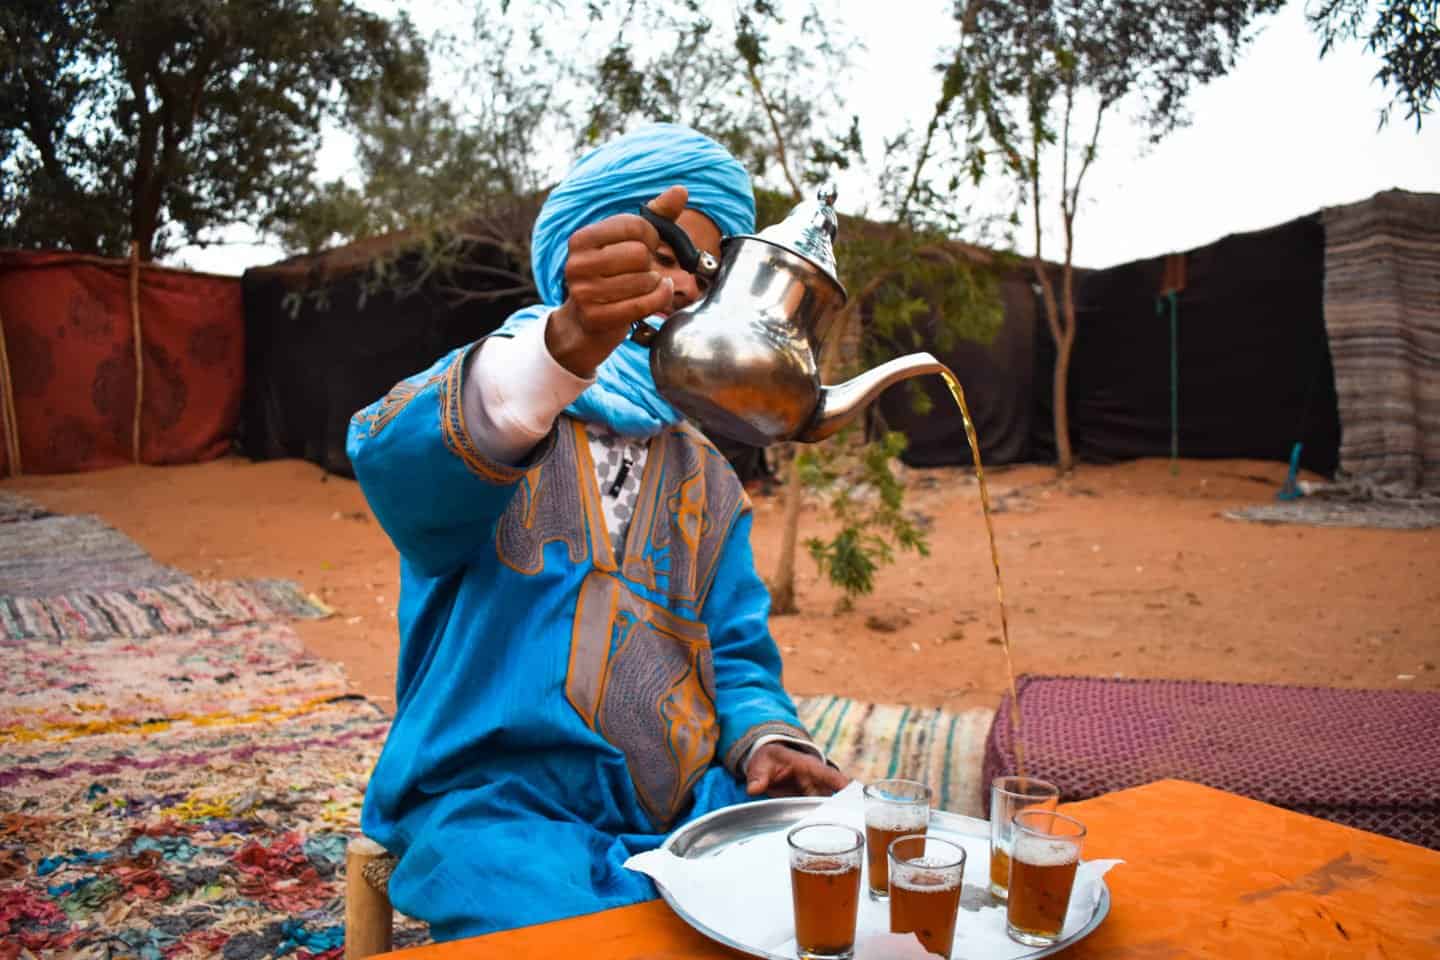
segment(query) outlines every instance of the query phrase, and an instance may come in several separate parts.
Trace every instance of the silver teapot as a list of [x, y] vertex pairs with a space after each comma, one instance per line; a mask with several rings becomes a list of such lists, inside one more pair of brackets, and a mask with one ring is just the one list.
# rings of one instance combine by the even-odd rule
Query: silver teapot
[[833, 242], [838, 230], [834, 188], [827, 186], [813, 200], [800, 203], [785, 220], [757, 234], [724, 238], [719, 259], [697, 250], [680, 227], [646, 209], [641, 211], [673, 249], [680, 265], [710, 281], [709, 295], [669, 316], [657, 330], [642, 321], [633, 330], [631, 338], [650, 347], [650, 369], [660, 393], [675, 407], [709, 431], [760, 447], [787, 439], [813, 443], [830, 436], [855, 419], [885, 388], [902, 379], [946, 370], [931, 354], [922, 352], [899, 357], [835, 386], [820, 383], [818, 356], [848, 297], [836, 274]]

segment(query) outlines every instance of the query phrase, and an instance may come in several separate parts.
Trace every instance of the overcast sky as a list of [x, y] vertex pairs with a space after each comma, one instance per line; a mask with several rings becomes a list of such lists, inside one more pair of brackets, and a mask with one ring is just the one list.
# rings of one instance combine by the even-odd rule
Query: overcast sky
[[[1378, 112], [1388, 96], [1372, 79], [1379, 61], [1353, 42], [1318, 60], [1319, 41], [1304, 21], [1304, 3], [1297, 0], [1265, 23], [1233, 73], [1195, 92], [1188, 103], [1194, 122], [1152, 148], [1120, 117], [1108, 121], [1099, 156], [1086, 181], [1086, 198], [1076, 223], [1075, 263], [1099, 268], [1201, 246], [1230, 233], [1263, 228], [1325, 207], [1356, 201], [1388, 188], [1440, 193], [1440, 114], [1433, 114], [1421, 134], [1395, 110], [1389, 126], [1377, 131]], [[914, 101], [915, 122], [924, 121], [936, 87], [929, 70], [935, 51], [919, 37], [943, 37], [953, 31], [947, 3], [905, 0], [906, 16], [896, 16], [897, 4], [867, 0], [832, 0], [827, 9], [835, 10], [851, 33], [864, 37], [868, 50], [856, 67], [848, 104], [861, 115], [863, 130], [891, 130], [907, 100]], [[181, 258], [195, 269], [237, 274], [247, 267], [282, 259], [283, 251], [267, 245], [238, 243], [206, 250], [185, 250]], [[327, 176], [339, 176], [347, 162], [344, 147], [333, 144], [324, 153]], [[852, 212], [865, 185], [842, 182], [841, 210]], [[1061, 251], [1058, 233], [1047, 224], [1045, 255], [1057, 259]], [[992, 206], [1004, 203], [997, 191], [973, 199]]]

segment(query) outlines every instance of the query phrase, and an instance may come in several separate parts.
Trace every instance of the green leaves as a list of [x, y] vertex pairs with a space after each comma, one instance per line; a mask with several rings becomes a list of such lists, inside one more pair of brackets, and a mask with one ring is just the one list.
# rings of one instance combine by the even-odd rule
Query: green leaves
[[391, 113], [402, 109], [425, 87], [427, 58], [407, 20], [386, 21], [351, 3], [294, 0], [52, 0], [6, 5], [0, 20], [0, 128], [11, 150], [0, 161], [0, 178], [15, 185], [0, 194], [0, 243], [63, 247], [95, 253], [121, 254], [133, 238], [146, 260], [189, 242], [203, 242], [219, 227], [242, 221], [263, 230], [308, 191], [323, 120], [340, 117], [346, 104], [364, 102]]
[[1424, 116], [1432, 112], [1440, 97], [1440, 0], [1381, 0], [1376, 5], [1364, 0], [1324, 0], [1307, 5], [1306, 14], [1311, 26], [1321, 38], [1321, 57], [1327, 56], [1337, 43], [1364, 37], [1366, 51], [1381, 56], [1381, 66], [1374, 78], [1392, 91], [1392, 101], [1380, 111], [1380, 125], [1385, 126], [1394, 105], [1404, 106], [1406, 120], [1414, 119], [1417, 132], [1422, 128]]
[[804, 544], [821, 573], [843, 591], [847, 606], [855, 597], [873, 592], [875, 572], [894, 561], [896, 550], [907, 550], [926, 557], [930, 551], [923, 532], [903, 510], [904, 486], [892, 469], [907, 442], [902, 433], [890, 432], [877, 442], [859, 443], [848, 429], [823, 445], [806, 448], [798, 457], [802, 485], [825, 496], [838, 528], [830, 538], [809, 537]]
[[857, 527], [846, 527], [828, 542], [815, 537], [806, 539], [806, 547], [823, 574], [844, 591], [846, 606], [857, 596], [874, 592], [874, 575], [880, 563], [889, 563], [892, 558], [890, 547], [883, 538], [866, 534]]

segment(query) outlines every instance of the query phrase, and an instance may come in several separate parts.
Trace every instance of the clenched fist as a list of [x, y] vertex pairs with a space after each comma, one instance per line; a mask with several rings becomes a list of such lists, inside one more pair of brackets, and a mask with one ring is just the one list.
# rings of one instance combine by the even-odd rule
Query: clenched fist
[[[617, 214], [578, 230], [570, 237], [565, 271], [566, 301], [550, 316], [546, 331], [546, 345], [553, 358], [580, 378], [593, 376], [596, 367], [623, 341], [636, 321], [655, 314], [664, 316], [698, 299], [702, 292], [695, 277], [678, 266], [674, 254], [645, 219], [635, 214]], [[719, 255], [720, 232], [706, 216], [685, 207], [689, 195], [684, 187], [673, 186], [649, 202], [649, 208], [684, 228], [697, 248]]]

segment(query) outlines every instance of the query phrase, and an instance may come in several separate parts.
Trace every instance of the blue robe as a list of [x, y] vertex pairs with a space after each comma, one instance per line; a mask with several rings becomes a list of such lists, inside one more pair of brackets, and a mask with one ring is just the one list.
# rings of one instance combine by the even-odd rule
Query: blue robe
[[631, 854], [656, 847], [675, 825], [746, 798], [739, 768], [757, 737], [771, 734], [808, 739], [781, 684], [781, 661], [767, 626], [769, 595], [753, 567], [749, 502], [728, 463], [695, 429], [669, 426], [650, 441], [639, 497], [620, 557], [609, 542], [583, 424], [564, 415], [524, 465], [515, 468], [490, 461], [473, 446], [461, 420], [461, 389], [469, 350], [457, 350], [352, 418], [347, 450], [366, 497], [402, 557], [396, 717], [364, 798], [362, 831], [400, 857], [388, 888], [396, 909], [429, 922], [436, 940], [473, 935], [631, 904], [656, 896], [650, 879], [621, 866]]

